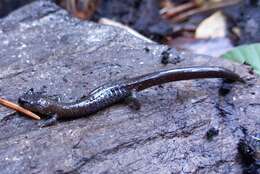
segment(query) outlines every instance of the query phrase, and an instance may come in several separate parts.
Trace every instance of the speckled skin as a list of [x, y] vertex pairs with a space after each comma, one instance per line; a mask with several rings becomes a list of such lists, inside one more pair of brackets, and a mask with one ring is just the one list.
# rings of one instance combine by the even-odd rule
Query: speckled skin
[[29, 91], [19, 98], [19, 104], [24, 107], [34, 112], [39, 113], [43, 115], [55, 115], [55, 119], [59, 118], [72, 118], [86, 116], [92, 114], [101, 110], [116, 103], [120, 102], [128, 98], [134, 98], [133, 92], [143, 90], [152, 86], [174, 81], [194, 79], [203, 78], [224, 78], [228, 80], [235, 81], [243, 81], [238, 75], [231, 71], [220, 67], [186, 67], [188, 68], [183, 68], [164, 70], [140, 76], [134, 78], [119, 80], [112, 83], [108, 83], [99, 87], [91, 92], [89, 94], [86, 98], [76, 102], [68, 103], [64, 103], [58, 102], [47, 97], [38, 92]]

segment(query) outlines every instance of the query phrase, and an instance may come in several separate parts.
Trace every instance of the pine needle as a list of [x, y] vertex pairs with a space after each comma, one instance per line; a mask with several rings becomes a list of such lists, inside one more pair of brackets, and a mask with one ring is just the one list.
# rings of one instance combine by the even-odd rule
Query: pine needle
[[18, 105], [5, 99], [1, 98], [0, 99], [0, 104], [6, 107], [14, 110], [18, 112], [22, 113], [31, 118], [38, 120], [42, 119], [37, 115], [26, 109], [25, 109]]

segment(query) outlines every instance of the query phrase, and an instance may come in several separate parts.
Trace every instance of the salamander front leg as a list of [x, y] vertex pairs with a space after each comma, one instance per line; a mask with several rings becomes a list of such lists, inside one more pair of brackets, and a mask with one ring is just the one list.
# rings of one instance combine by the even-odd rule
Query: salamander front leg
[[58, 115], [56, 114], [43, 121], [39, 123], [39, 125], [41, 128], [54, 125], [57, 123], [58, 119]]
[[132, 94], [127, 98], [126, 97], [126, 102], [129, 106], [130, 108], [136, 110], [140, 110], [141, 106], [141, 104], [138, 99], [137, 95], [138, 95], [136, 90], [134, 90], [130, 93]]

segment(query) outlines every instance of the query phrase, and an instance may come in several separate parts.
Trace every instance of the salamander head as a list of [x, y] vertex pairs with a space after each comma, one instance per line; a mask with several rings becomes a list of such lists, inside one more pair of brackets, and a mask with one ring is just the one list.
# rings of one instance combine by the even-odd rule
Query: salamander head
[[35, 92], [33, 91], [35, 90], [31, 89], [25, 93], [21, 96], [19, 97], [18, 101], [19, 105], [33, 112], [38, 113], [42, 115], [50, 115], [54, 114], [51, 112], [51, 106], [53, 102], [52, 100], [47, 97], [48, 96], [43, 95], [43, 92]]

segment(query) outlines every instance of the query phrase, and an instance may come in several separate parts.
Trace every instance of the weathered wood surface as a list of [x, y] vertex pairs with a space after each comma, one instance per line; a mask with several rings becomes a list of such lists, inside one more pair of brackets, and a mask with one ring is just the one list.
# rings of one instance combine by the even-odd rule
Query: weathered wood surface
[[[154, 87], [141, 92], [139, 97], [142, 104], [141, 111], [133, 111], [123, 104], [111, 107], [94, 115], [70, 121], [62, 122], [55, 126], [40, 129], [35, 121], [20, 116], [5, 108], [0, 107], [0, 173], [8, 174], [23, 173], [138, 173], [241, 173], [242, 169], [237, 156], [237, 145], [239, 138], [243, 136], [243, 128], [247, 129], [249, 133], [255, 133], [259, 130], [260, 96], [260, 79], [248, 73], [248, 67], [239, 65], [219, 59], [171, 50], [171, 60], [177, 60], [175, 64], [171, 63], [165, 66], [160, 63], [161, 55], [167, 48], [161, 45], [146, 43], [119, 29], [87, 22], [82, 22], [72, 18], [64, 11], [48, 1], [38, 1], [17, 11], [0, 21], [0, 96], [16, 102], [21, 94], [30, 88], [38, 90], [44, 86], [49, 94], [57, 94], [62, 96], [63, 100], [70, 101], [77, 99], [86, 94], [92, 89], [103, 83], [124, 77], [129, 77], [168, 68], [201, 65], [214, 65], [223, 66], [236, 71], [247, 80], [247, 84], [234, 83], [232, 90], [225, 96], [219, 94], [223, 82], [219, 79], [186, 81], [171, 83], [158, 87]], [[213, 127], [219, 130], [219, 134], [210, 141], [205, 138], [206, 132]]]

